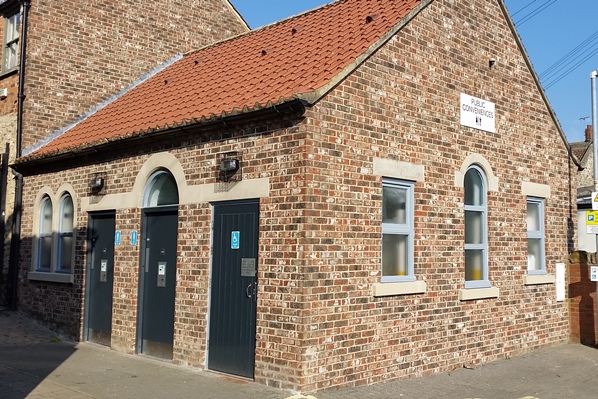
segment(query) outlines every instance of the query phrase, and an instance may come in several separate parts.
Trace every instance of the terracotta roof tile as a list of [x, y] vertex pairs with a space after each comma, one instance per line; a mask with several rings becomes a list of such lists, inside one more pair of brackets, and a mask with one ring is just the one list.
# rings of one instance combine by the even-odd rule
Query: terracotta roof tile
[[572, 152], [579, 161], [582, 161], [588, 150], [591, 148], [592, 142], [589, 142], [585, 141], [583, 142], [578, 142], [570, 143], [571, 148]]
[[340, 0], [317, 9], [246, 34], [187, 54], [74, 126], [26, 158], [42, 157], [162, 129], [168, 126], [188, 124], [237, 112], [261, 108], [312, 93], [327, 84], [375, 43], [420, 4], [421, 0]]

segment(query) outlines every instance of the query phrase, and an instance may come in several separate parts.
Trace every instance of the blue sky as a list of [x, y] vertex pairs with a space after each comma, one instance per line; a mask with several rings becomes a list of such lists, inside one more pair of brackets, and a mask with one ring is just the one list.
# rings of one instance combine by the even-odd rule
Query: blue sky
[[[598, 25], [596, 21], [598, 9], [596, 0], [505, 0], [536, 72], [540, 76], [547, 95], [564, 131], [571, 142], [584, 140], [584, 127], [591, 122], [591, 88], [590, 73], [598, 68]], [[329, 0], [230, 0], [253, 29], [320, 6], [329, 2]]]

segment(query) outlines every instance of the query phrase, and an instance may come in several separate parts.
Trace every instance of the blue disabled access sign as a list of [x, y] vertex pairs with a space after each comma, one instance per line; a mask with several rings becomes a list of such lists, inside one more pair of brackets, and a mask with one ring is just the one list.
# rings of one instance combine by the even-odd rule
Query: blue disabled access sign
[[231, 249], [239, 249], [240, 241], [240, 232], [238, 231], [232, 231], [231, 234]]

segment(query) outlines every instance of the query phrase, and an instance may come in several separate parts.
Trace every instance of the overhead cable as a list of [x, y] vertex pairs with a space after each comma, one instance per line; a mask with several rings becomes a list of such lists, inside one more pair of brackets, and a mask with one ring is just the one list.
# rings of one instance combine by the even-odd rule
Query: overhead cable
[[557, 0], [547, 0], [547, 1], [536, 8], [517, 21], [515, 21], [515, 25], [519, 26], [523, 24], [528, 21], [547, 8], [555, 3], [556, 3]]

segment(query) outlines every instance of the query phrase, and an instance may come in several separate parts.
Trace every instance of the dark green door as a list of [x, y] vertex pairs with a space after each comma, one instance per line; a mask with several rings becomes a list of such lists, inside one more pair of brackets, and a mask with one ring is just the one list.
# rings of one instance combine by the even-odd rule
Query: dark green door
[[138, 352], [148, 355], [172, 360], [173, 348], [176, 273], [178, 217], [176, 207], [167, 210], [162, 208], [158, 211], [144, 210], [142, 241], [142, 258], [140, 270], [140, 325], [138, 331]]
[[88, 242], [90, 252], [87, 274], [87, 299], [86, 340], [107, 346], [111, 345], [111, 330], [113, 295], [114, 261], [115, 219], [115, 213], [107, 213], [103, 214], [90, 214]]
[[255, 350], [257, 274], [259, 209], [259, 201], [240, 201], [214, 204], [213, 246], [211, 280], [210, 317], [208, 359], [208, 368], [214, 370], [250, 378], [254, 377]]

